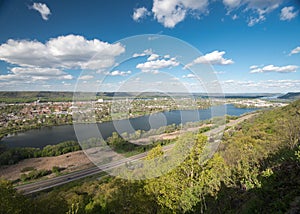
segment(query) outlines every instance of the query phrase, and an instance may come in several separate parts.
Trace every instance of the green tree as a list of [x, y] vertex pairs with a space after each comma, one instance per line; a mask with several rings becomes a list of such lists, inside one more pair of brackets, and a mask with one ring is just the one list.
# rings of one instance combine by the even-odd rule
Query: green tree
[[1, 198], [0, 205], [0, 214], [17, 214], [30, 213], [29, 209], [31, 206], [30, 201], [20, 194], [14, 189], [11, 182], [4, 180], [0, 180], [0, 200]]
[[153, 160], [157, 158], [161, 157], [165, 154], [164, 153], [160, 144], [154, 148], [150, 150], [145, 158], [145, 160]]
[[220, 155], [216, 155], [210, 160], [204, 163], [203, 156], [203, 148], [207, 141], [206, 137], [201, 135], [197, 135], [197, 140], [186, 160], [169, 173], [156, 179], [149, 180], [145, 187], [148, 194], [155, 196], [157, 203], [173, 212], [180, 213], [192, 211], [197, 204], [201, 204], [202, 212], [205, 207], [205, 201], [204, 199], [206, 195], [215, 195], [221, 186], [221, 182], [226, 180], [228, 172], [227, 167], [223, 159]]
[[65, 213], [69, 210], [68, 205], [65, 199], [60, 196], [52, 194], [48, 195], [42, 195], [32, 200], [33, 207], [31, 213], [39, 213], [50, 214]]
[[144, 185], [143, 181], [133, 181], [121, 179], [113, 179], [113, 191], [109, 200], [107, 204], [107, 210], [111, 213], [126, 213], [130, 214], [141, 213], [145, 214], [146, 213], [157, 213], [158, 206], [156, 204], [153, 198], [145, 193], [144, 189]]

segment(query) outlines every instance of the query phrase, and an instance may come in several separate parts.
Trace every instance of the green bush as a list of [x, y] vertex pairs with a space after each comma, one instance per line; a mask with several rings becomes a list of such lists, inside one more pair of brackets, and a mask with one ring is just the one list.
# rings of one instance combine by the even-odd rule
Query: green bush
[[53, 166], [52, 169], [52, 173], [56, 173], [54, 174], [59, 175], [61, 171], [65, 169], [65, 168], [60, 167], [56, 166]]
[[21, 180], [24, 181], [22, 182], [27, 181], [40, 178], [50, 174], [53, 173], [49, 170], [47, 170], [41, 169], [43, 170], [34, 170], [30, 172], [27, 174], [22, 174], [21, 176]]
[[22, 172], [26, 172], [31, 171], [36, 169], [33, 167], [25, 167], [20, 171]]
[[1, 147], [0, 150], [0, 165], [10, 165], [15, 164], [22, 160], [30, 158], [45, 157], [57, 156], [71, 152], [77, 151], [82, 149], [81, 148], [80, 146], [77, 142], [73, 141], [65, 141], [67, 142], [63, 142], [56, 145], [49, 145], [43, 148], [44, 149], [34, 148], [11, 148]]

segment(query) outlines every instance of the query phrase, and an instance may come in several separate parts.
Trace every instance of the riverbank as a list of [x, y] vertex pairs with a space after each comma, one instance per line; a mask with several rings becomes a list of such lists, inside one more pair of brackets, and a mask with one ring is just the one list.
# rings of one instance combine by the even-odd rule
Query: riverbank
[[[49, 157], [33, 158], [24, 160], [19, 162], [18, 164], [0, 167], [0, 178], [2, 178], [13, 181], [20, 182], [21, 175], [24, 174], [23, 170], [30, 167], [37, 170], [50, 170], [54, 167], [65, 168], [61, 173], [68, 173], [88, 168], [93, 166], [93, 164], [88, 158], [83, 151], [77, 151], [54, 157]], [[165, 133], [160, 135], [150, 136], [149, 137], [140, 139], [144, 142], [148, 142], [153, 141], [153, 139], [161, 140], [164, 139], [168, 139], [172, 140], [177, 138], [183, 133], [190, 132], [194, 132], [202, 128], [209, 127], [212, 125], [210, 124], [203, 124], [203, 125], [196, 127], [187, 128], [186, 130], [172, 132], [170, 133]], [[239, 123], [252, 117], [258, 113], [251, 113], [240, 117], [235, 120], [230, 120], [227, 124], [229, 127]], [[47, 178], [50, 178], [56, 176], [53, 172], [52, 174], [48, 175]]]
[[225, 114], [233, 116], [237, 116], [257, 110], [258, 109], [239, 109], [230, 104], [223, 106], [217, 106], [210, 109], [200, 110], [186, 110], [182, 111], [176, 110], [149, 115], [127, 120], [120, 120], [96, 124], [76, 124], [76, 132], [75, 134], [73, 125], [67, 125], [43, 128], [36, 130], [32, 130], [7, 138], [2, 139], [1, 142], [9, 147], [31, 147], [42, 148], [47, 145], [52, 145], [57, 144], [63, 141], [68, 141], [70, 140], [77, 141], [77, 140], [76, 133], [81, 132], [80, 133], [81, 140], [88, 138], [94, 137], [98, 138], [101, 131], [102, 138], [106, 139], [111, 136], [113, 132], [132, 134], [133, 130], [141, 130], [148, 131], [151, 129], [157, 129], [161, 127], [174, 124], [177, 125], [184, 123], [208, 120], [212, 117], [222, 116]]
[[[0, 139], [9, 134], [20, 133], [28, 130], [37, 129], [43, 127], [51, 127], [59, 125], [73, 124], [77, 122], [84, 123], [102, 123], [115, 120], [130, 119], [161, 112], [182, 109], [182, 110], [191, 109], [190, 100], [180, 98], [174, 103], [173, 99], [159, 98], [155, 98], [151, 99], [137, 99], [109, 100], [98, 99], [97, 101], [85, 102], [87, 101], [71, 102], [40, 102], [40, 99], [30, 103], [6, 104], [0, 102]], [[209, 100], [200, 99], [194, 102], [193, 109], [207, 109], [212, 106]], [[130, 105], [130, 109], [126, 108]], [[75, 120], [79, 118], [79, 122]]]

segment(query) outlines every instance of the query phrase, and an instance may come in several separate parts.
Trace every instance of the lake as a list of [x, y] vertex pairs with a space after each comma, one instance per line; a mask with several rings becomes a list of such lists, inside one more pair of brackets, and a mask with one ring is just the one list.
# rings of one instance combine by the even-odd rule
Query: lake
[[[137, 130], [143, 130], [147, 131], [151, 128], [160, 128], [158, 127], [174, 124], [178, 125], [180, 124], [184, 124], [188, 122], [195, 122], [201, 120], [206, 120], [216, 116], [222, 116], [225, 114], [235, 116], [237, 116], [257, 110], [256, 108], [237, 108], [230, 104], [222, 106], [215, 106], [208, 109], [200, 110], [175, 110], [143, 116], [126, 120], [120, 120], [112, 122], [106, 122], [97, 124], [103, 138], [105, 139], [118, 129], [119, 134], [125, 132], [131, 133]], [[31, 147], [42, 148], [47, 145], [54, 145], [64, 141], [71, 140], [77, 141], [76, 134], [79, 135], [81, 140], [99, 136], [99, 133], [95, 134], [95, 124], [77, 124], [75, 133], [73, 125], [66, 125], [50, 127], [45, 127], [28, 131], [3, 138], [0, 143], [8, 146], [9, 147]]]

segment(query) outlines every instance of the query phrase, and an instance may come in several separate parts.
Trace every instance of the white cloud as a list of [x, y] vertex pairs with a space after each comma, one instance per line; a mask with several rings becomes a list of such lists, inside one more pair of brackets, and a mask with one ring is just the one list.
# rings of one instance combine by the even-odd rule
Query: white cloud
[[231, 84], [236, 82], [233, 80], [227, 80], [222, 83], [227, 84]]
[[289, 55], [297, 54], [300, 53], [300, 46], [297, 47], [291, 51]]
[[55, 79], [62, 80], [68, 80], [73, 79], [73, 76], [62, 71], [62, 70], [54, 68], [50, 68], [30, 67], [14, 67], [10, 69], [10, 73], [6, 75], [0, 75], [0, 81], [14, 81], [23, 82], [27, 81], [28, 82], [43, 81]]
[[266, 20], [266, 14], [267, 14], [273, 11], [279, 7], [283, 2], [283, 0], [223, 0], [223, 4], [228, 8], [229, 13], [235, 9], [244, 8], [243, 12], [247, 12], [251, 11], [251, 15], [247, 18], [248, 22], [248, 26], [252, 26], [265, 20]]
[[179, 81], [180, 79], [177, 77], [173, 77], [169, 80], [175, 81]]
[[147, 61], [151, 61], [156, 60], [159, 58], [159, 55], [155, 54], [151, 54], [150, 57], [148, 57]]
[[[261, 68], [257, 67], [255, 67], [251, 66], [250, 69], [250, 73], [267, 73], [271, 72], [280, 73], [292, 73], [297, 71], [298, 67], [299, 66], [292, 65], [282, 66], [280, 67], [272, 65], [268, 65]], [[251, 69], [251, 67], [252, 67], [254, 68]]]
[[150, 12], [144, 7], [139, 8], [135, 9], [132, 17], [134, 21], [138, 21], [143, 18], [144, 18], [149, 15], [150, 15]]
[[39, 76], [59, 76], [64, 74], [66, 73], [60, 70], [61, 69], [52, 68], [48, 68], [30, 67], [15, 67], [11, 69], [11, 72], [17, 75], [22, 75]]
[[197, 58], [192, 62], [186, 65], [185, 68], [188, 68], [196, 64], [205, 64], [222, 65], [227, 65], [232, 64], [235, 62], [231, 59], [226, 59], [222, 56], [227, 52], [223, 51], [214, 51], [212, 52], [207, 54], [203, 56]]
[[[160, 23], [164, 25], [164, 27], [171, 28], [175, 27], [179, 23], [183, 21], [188, 15], [192, 15], [193, 17], [200, 18], [201, 15], [206, 15], [210, 12], [208, 8], [210, 1], [206, 0], [153, 0], [153, 4], [152, 11], [154, 18]], [[246, 16], [248, 26], [252, 26], [256, 24], [266, 20], [266, 16], [282, 5], [284, 2], [284, 0], [223, 0], [223, 4], [224, 4], [228, 11], [227, 15], [230, 15], [232, 11], [238, 10], [238, 12], [242, 11], [242, 13], [247, 15], [239, 15], [235, 14], [231, 16], [233, 20], [235, 20], [240, 17]], [[288, 11], [284, 11], [287, 16], [283, 16], [289, 19], [294, 18], [297, 14], [290, 9]], [[139, 12], [140, 13], [136, 12], [136, 19], [139, 20], [138, 16], [139, 17], [145, 17], [141, 14], [143, 14], [145, 10], [147, 12], [146, 8], [145, 8]]]
[[253, 9], [268, 9], [268, 10], [276, 8], [284, 1], [282, 0], [223, 0], [223, 4], [230, 9], [239, 7], [244, 6], [246, 7], [246, 10]]
[[108, 74], [111, 76], [126, 76], [132, 73], [130, 72], [132, 71], [124, 71], [114, 70], [116, 71], [112, 71], [112, 72]]
[[77, 79], [82, 80], [89, 80], [94, 78], [94, 76], [92, 75], [85, 75], [81, 76]]
[[141, 53], [134, 53], [132, 57], [136, 58], [137, 57], [147, 56], [152, 54], [153, 53], [152, 49], [147, 49], [145, 50]]
[[232, 20], [234, 20], [238, 19], [238, 17], [235, 13], [232, 17]]
[[[49, 39], [46, 43], [42, 43], [35, 40], [31, 41], [27, 40], [9, 40], [5, 43], [0, 45], [0, 60], [4, 61], [12, 65], [12, 67], [7, 75], [0, 75], [0, 84], [6, 87], [10, 87], [8, 83], [21, 85], [33, 83], [36, 85], [40, 82], [55, 80], [69, 80], [74, 79], [72, 75], [65, 71], [69, 69], [86, 69], [101, 70], [106, 69], [111, 66], [115, 65], [115, 58], [126, 50], [121, 44], [111, 44], [94, 39], [95, 40], [86, 40], [83, 36], [70, 35]], [[86, 80], [93, 77], [88, 75], [80, 78]]]
[[47, 5], [42, 3], [34, 3], [31, 7], [31, 9], [33, 9], [39, 12], [44, 20], [48, 20], [48, 18], [51, 13], [51, 12]]
[[181, 77], [186, 78], [195, 78], [197, 77], [193, 74], [186, 74], [188, 75], [184, 75]]
[[271, 80], [251, 81], [246, 81], [232, 80], [222, 81], [221, 84], [223, 89], [227, 92], [236, 92], [237, 90], [242, 93], [245, 92], [276, 92], [276, 93], [280, 92], [280, 93], [284, 92], [299, 91], [300, 84], [300, 80], [293, 80], [288, 79], [284, 80]]
[[294, 9], [296, 9], [292, 6], [288, 7], [285, 7], [281, 9], [280, 20], [286, 21], [287, 19], [288, 21], [296, 17], [298, 13], [298, 11], [295, 11], [294, 13]]
[[153, 6], [152, 11], [156, 20], [160, 23], [162, 23], [165, 27], [169, 28], [173, 28], [178, 23], [184, 20], [187, 14], [191, 12], [198, 15], [207, 13], [208, 0], [153, 0]]
[[62, 84], [65, 86], [71, 86], [72, 84], [71, 83], [67, 83], [64, 81], [62, 81]]
[[259, 11], [258, 13], [258, 17], [250, 17], [248, 21], [248, 25], [249, 27], [254, 26], [254, 25], [263, 21], [265, 21], [265, 15], [264, 17], [265, 12], [263, 11]]
[[60, 36], [56, 38], [53, 38], [44, 44], [38, 41], [18, 40], [9, 40], [0, 46], [0, 60], [4, 61], [11, 64], [15, 64], [20, 66], [35, 67], [40, 67], [63, 68], [67, 69], [71, 68], [92, 69], [100, 69], [109, 67], [113, 65], [115, 61], [114, 58], [125, 51], [124, 47], [120, 43], [112, 44], [100, 41], [97, 39], [91, 40], [87, 40], [83, 37], [78, 35]]
[[215, 71], [214, 74], [225, 74], [227, 72], [223, 71]]
[[164, 59], [160, 59], [153, 61], [146, 61], [148, 62], [138, 64], [136, 67], [137, 68], [142, 70], [142, 72], [155, 72], [157, 73], [159, 69], [166, 68], [175, 67], [179, 65], [179, 61], [178, 63], [175, 58], [172, 58], [168, 60]]
[[8, 74], [6, 75], [0, 75], [0, 81], [22, 81], [24, 80], [23, 77], [13, 74]]
[[228, 7], [230, 8], [234, 8], [239, 6], [241, 4], [241, 0], [223, 0], [223, 4]]

